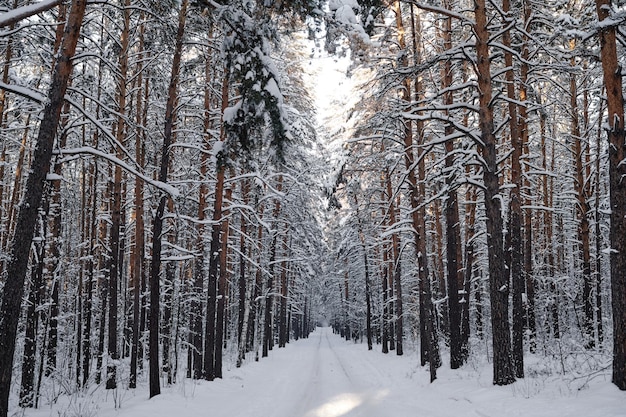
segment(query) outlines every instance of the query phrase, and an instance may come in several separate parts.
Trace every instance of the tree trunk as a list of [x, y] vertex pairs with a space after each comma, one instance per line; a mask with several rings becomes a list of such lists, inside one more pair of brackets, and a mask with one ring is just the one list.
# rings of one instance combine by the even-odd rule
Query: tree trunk
[[[509, 227], [510, 245], [507, 249], [510, 254], [510, 273], [513, 292], [512, 296], [513, 306], [512, 359], [516, 378], [524, 378], [523, 340], [524, 332], [524, 321], [523, 294], [525, 290], [525, 284], [522, 266], [523, 259], [521, 191], [522, 187], [522, 177], [520, 160], [522, 153], [522, 144], [519, 125], [517, 97], [515, 89], [515, 76], [513, 68], [513, 55], [511, 51], [511, 36], [510, 29], [506, 29], [503, 36], [505, 66], [508, 68], [505, 75], [507, 87], [510, 138], [512, 151], [511, 156], [511, 177], [512, 187], [510, 193], [510, 222]], [[510, 0], [502, 0], [502, 9], [506, 14], [510, 14]], [[506, 27], [510, 24], [509, 19], [505, 19], [503, 23]]]
[[[455, 172], [454, 142], [451, 137], [454, 133], [454, 128], [449, 122], [445, 127], [444, 132], [446, 139], [445, 143], [446, 197], [444, 210], [446, 222], [446, 259], [448, 314], [450, 349], [450, 369], [458, 369], [463, 363], [461, 328], [461, 307], [459, 301], [459, 293], [463, 288], [463, 277], [461, 269], [462, 262], [460, 224], [457, 193], [455, 187]], [[442, 67], [442, 89], [446, 90], [443, 98], [444, 106], [448, 107], [453, 105], [454, 101], [453, 93], [451, 89], [453, 81], [452, 65], [450, 60], [446, 60]], [[452, 18], [447, 16], [443, 22], [442, 35], [445, 52], [452, 48]], [[449, 1], [445, 1], [443, 7], [450, 9]], [[449, 113], [446, 109], [445, 114], [449, 117]]]
[[[160, 394], [159, 341], [160, 286], [161, 246], [163, 223], [163, 217], [168, 196], [162, 192], [153, 221], [152, 228], [153, 232], [152, 257], [150, 267], [150, 277], [149, 281], [150, 291], [150, 306], [149, 319], [150, 323], [149, 340], [149, 394], [150, 398]], [[183, 0], [180, 7], [177, 33], [167, 100], [165, 118], [165, 125], [158, 180], [163, 183], [167, 182], [170, 154], [170, 147], [172, 140], [174, 122], [176, 118], [176, 110], [175, 106], [178, 96], [179, 75], [182, 52], [188, 0]]]
[[[621, 390], [626, 390], [626, 182], [622, 180], [626, 175], [626, 166], [624, 162], [626, 155], [626, 134], [624, 122], [624, 101], [622, 83], [622, 73], [617, 54], [616, 30], [615, 25], [602, 27], [599, 32], [604, 84], [606, 88], [608, 119], [610, 204], [610, 260], [613, 324], [613, 365], [612, 382]], [[608, 19], [611, 6], [610, 0], [596, 0], [596, 8], [599, 20], [601, 24]]]
[[[120, 232], [123, 220], [122, 215], [123, 196], [122, 191], [122, 168], [117, 163], [114, 168], [114, 175], [112, 188], [113, 192], [112, 199], [110, 240], [109, 287], [108, 359], [106, 389], [115, 389], [117, 385], [116, 375], [117, 371], [116, 363], [120, 357], [117, 344], [118, 310], [118, 282], [121, 277], [120, 267], [123, 254], [120, 247]], [[123, 14], [123, 26], [121, 34], [119, 60], [119, 76], [117, 88], [117, 96], [118, 114], [116, 132], [117, 145], [116, 150], [117, 157], [122, 160], [124, 156], [122, 147], [126, 140], [126, 104], [129, 42], [130, 20], [130, 0], [125, 0]]]
[[279, 348], [285, 347], [288, 340], [288, 324], [287, 309], [289, 292], [288, 290], [287, 267], [287, 259], [289, 251], [288, 238], [288, 234], [283, 235], [283, 260], [281, 263], [281, 280], [280, 284], [281, 288], [281, 297], [279, 317]]
[[31, 269], [30, 288], [26, 316], [21, 382], [19, 406], [25, 408], [29, 408], [34, 406], [36, 353], [38, 324], [39, 314], [36, 310], [40, 305], [43, 282], [43, 276], [46, 224], [45, 219], [40, 219], [38, 223], [41, 228], [39, 235], [41, 240], [34, 245], [35, 255], [33, 261], [34, 264]]
[[[225, 172], [224, 160], [225, 156], [220, 152], [217, 156], [217, 176], [215, 188], [215, 197], [213, 209], [211, 239], [209, 261], [207, 303], [205, 327], [204, 362], [204, 376], [206, 380], [210, 381], [215, 378], [215, 365], [216, 327], [217, 297], [217, 289], [219, 276], [220, 235], [222, 231], [221, 220], [222, 222], [222, 209], [223, 205]], [[225, 73], [222, 85], [221, 110], [222, 116], [228, 104], [228, 79]], [[223, 122], [221, 126], [220, 141], [225, 141], [225, 132]]]
[[[524, 214], [524, 261], [523, 259], [526, 290], [526, 300], [525, 311], [528, 330], [530, 353], [536, 352], [536, 329], [535, 306], [535, 282], [533, 270], [533, 262], [532, 251], [533, 243], [532, 222], [533, 216], [531, 208], [527, 208]], [[530, 54], [528, 45], [529, 41], [528, 36], [524, 35], [522, 47], [522, 59], [520, 65], [519, 99], [521, 104], [519, 107], [519, 131], [524, 154], [529, 155], [528, 143], [529, 143], [528, 119], [527, 114], [527, 86], [529, 67], [528, 63]], [[531, 8], [527, 0], [523, 0], [524, 25], [527, 27], [531, 18]], [[530, 196], [531, 194], [530, 183], [526, 174], [523, 181], [527, 196], [524, 203], [527, 207], [531, 206]], [[530, 170], [530, 164], [525, 164], [525, 171]]]
[[0, 417], [6, 417], [8, 412], [8, 403], [17, 329], [31, 244], [39, 208], [42, 199], [45, 180], [50, 168], [53, 144], [60, 118], [65, 93], [72, 70], [72, 61], [79, 35], [86, 6], [85, 0], [73, 0], [63, 37], [62, 46], [53, 74], [37, 138], [30, 172], [27, 181], [23, 200], [19, 207], [19, 212], [12, 240], [10, 244], [11, 253], [7, 268], [7, 280], [3, 289], [0, 311], [0, 381]]
[[[265, 307], [263, 340], [262, 357], [267, 357], [273, 345], [272, 324], [273, 296], [272, 294], [274, 290], [274, 274], [275, 268], [278, 232], [274, 231], [270, 247], [269, 270], [266, 289], [265, 290]], [[276, 230], [278, 227], [278, 219], [281, 209], [281, 201], [279, 196], [275, 196], [276, 201], [273, 214]], [[280, 174], [276, 188], [277, 192], [281, 194], [283, 187], [283, 178]]]
[[[136, 176], [134, 192], [135, 243], [131, 252], [130, 277], [132, 284], [132, 333], [129, 388], [136, 388], [139, 356], [139, 339], [141, 315], [141, 285], [144, 275], [145, 244], [144, 193], [144, 180]], [[147, 104], [146, 91], [142, 91], [143, 85], [144, 32], [146, 26], [142, 24], [139, 29], [139, 48], [137, 72], [137, 81], [138, 91], [136, 97], [136, 125], [135, 158], [140, 167], [145, 167], [145, 132], [140, 126], [144, 126], [145, 122], [143, 115], [144, 108]], [[139, 20], [143, 20], [143, 12]]]
[[[594, 317], [592, 292], [593, 288], [591, 269], [589, 235], [590, 231], [588, 214], [589, 210], [588, 196], [586, 191], [587, 181], [583, 158], [583, 147], [579, 123], [578, 90], [576, 75], [573, 71], [570, 75], [570, 100], [571, 122], [571, 138], [574, 144], [573, 154], [575, 169], [574, 189], [577, 195], [576, 211], [578, 219], [578, 239], [581, 251], [583, 291], [582, 295], [584, 307], [583, 330], [583, 343], [586, 349], [594, 348]], [[573, 38], [570, 42], [570, 52], [576, 48], [576, 42]], [[572, 67], [576, 67], [576, 62], [573, 57], [569, 62]]]
[[489, 48], [489, 32], [487, 26], [487, 16], [485, 0], [475, 0], [474, 9], [476, 22], [474, 28], [476, 36], [476, 65], [478, 82], [479, 104], [479, 123], [481, 134], [481, 143], [479, 147], [484, 162], [483, 171], [483, 178], [485, 189], [485, 195], [484, 199], [486, 220], [491, 307], [491, 320], [493, 335], [493, 384], [498, 385], [508, 385], [515, 381], [513, 364], [511, 357], [511, 339], [508, 315], [508, 302], [509, 290], [508, 275], [505, 270], [503, 244], [503, 224], [501, 210], [499, 177], [497, 163], [496, 137], [494, 131], [494, 126]]
[[[229, 228], [229, 220], [230, 210], [228, 209], [223, 211], [222, 218], [220, 222], [221, 233], [220, 234], [219, 267], [218, 296], [217, 302], [216, 325], [215, 350], [215, 378], [223, 378], [222, 362], [223, 360], [223, 348], [226, 338], [224, 332], [227, 324], [226, 309], [226, 304], [228, 296], [228, 250]], [[232, 187], [229, 186], [225, 191], [225, 199], [230, 203], [232, 199]]]
[[[422, 367], [428, 360], [430, 371], [430, 379], [432, 383], [436, 378], [436, 369], [441, 366], [441, 362], [434, 320], [430, 277], [428, 265], [428, 255], [426, 241], [426, 210], [424, 202], [425, 198], [425, 139], [423, 133], [423, 122], [417, 120], [416, 127], [418, 140], [417, 147], [417, 178], [413, 168], [415, 161], [413, 148], [412, 135], [404, 135], [405, 142], [404, 159], [408, 171], [409, 197], [411, 202], [412, 222], [414, 232], [416, 256], [418, 265], [418, 280], [420, 327], [420, 352]], [[419, 15], [415, 15], [411, 8], [411, 22], [414, 42], [413, 47], [416, 64], [418, 65], [421, 54], [421, 20]], [[421, 80], [418, 76], [414, 84], [415, 94], [418, 101], [423, 93]]]

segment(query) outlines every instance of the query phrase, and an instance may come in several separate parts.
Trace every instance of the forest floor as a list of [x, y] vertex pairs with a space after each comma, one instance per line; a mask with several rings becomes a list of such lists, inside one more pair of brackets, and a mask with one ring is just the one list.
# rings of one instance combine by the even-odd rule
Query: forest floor
[[164, 389], [162, 394], [147, 401], [147, 387], [130, 390], [123, 388], [107, 391], [100, 387], [86, 394], [58, 398], [54, 405], [42, 406], [39, 410], [17, 411], [13, 415], [32, 417], [261, 417], [446, 417], [451, 416], [506, 417], [522, 416], [529, 417], [622, 417], [626, 416], [626, 395], [611, 384], [608, 370], [584, 378], [571, 375], [545, 375], [539, 361], [526, 366], [528, 377], [504, 388], [491, 385], [491, 367], [486, 361], [480, 366], [471, 364], [454, 371], [442, 367], [438, 371], [438, 379], [431, 385], [427, 367], [421, 367], [416, 353], [411, 352], [400, 357], [393, 352], [385, 355], [376, 350], [368, 352], [366, 344], [349, 342], [332, 333], [331, 328], [318, 328], [309, 338], [291, 342], [285, 349], [274, 348], [269, 357], [255, 363], [252, 358], [241, 368], [226, 369], [223, 379], [210, 382], [185, 380]]

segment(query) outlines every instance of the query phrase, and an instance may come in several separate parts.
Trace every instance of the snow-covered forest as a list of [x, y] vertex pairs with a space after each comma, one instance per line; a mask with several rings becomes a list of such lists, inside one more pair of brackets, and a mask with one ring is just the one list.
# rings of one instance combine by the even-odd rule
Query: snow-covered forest
[[[111, 416], [133, 403], [129, 415], [172, 416], [181, 404], [197, 403], [188, 412], [220, 415], [298, 417], [456, 415], [471, 406], [476, 415], [576, 415], [619, 416], [626, 408], [626, 330], [626, 152], [623, 79], [626, 60], [626, 5], [608, 0], [328, 0], [245, 1], [198, 0], [0, 0], [0, 416]], [[573, 397], [583, 400], [565, 411]]]

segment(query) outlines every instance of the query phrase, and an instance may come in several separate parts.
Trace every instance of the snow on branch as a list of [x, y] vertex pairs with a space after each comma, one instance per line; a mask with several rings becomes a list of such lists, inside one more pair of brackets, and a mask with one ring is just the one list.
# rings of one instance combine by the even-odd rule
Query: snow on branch
[[60, 0], [45, 0], [40, 2], [29, 5], [16, 8], [0, 15], [0, 27], [5, 27], [16, 23], [22, 20], [44, 11], [47, 11], [63, 2]]
[[44, 95], [37, 91], [26, 87], [14, 85], [7, 84], [3, 82], [0, 82], [0, 89], [4, 90], [29, 99], [36, 102], [36, 103], [40, 104], [44, 103], [46, 99]]
[[87, 154], [105, 159], [120, 167], [130, 173], [140, 178], [147, 183], [165, 192], [171, 196], [176, 197], [180, 194], [178, 189], [169, 184], [151, 178], [141, 173], [136, 169], [132, 167], [113, 155], [88, 146], [53, 151], [58, 155], [78, 155]]
[[439, 14], [456, 19], [474, 26], [475, 22], [464, 15], [448, 9], [423, 2], [414, 0], [407, 2], [411, 3], [420, 9], [437, 14]]

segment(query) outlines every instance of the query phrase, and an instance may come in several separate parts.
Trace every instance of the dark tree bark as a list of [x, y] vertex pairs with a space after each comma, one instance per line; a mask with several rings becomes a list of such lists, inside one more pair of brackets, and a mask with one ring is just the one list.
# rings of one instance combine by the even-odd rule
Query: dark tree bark
[[[583, 344], [588, 350], [595, 346], [594, 335], [594, 313], [592, 292], [593, 288], [590, 254], [590, 241], [589, 236], [590, 230], [588, 214], [590, 209], [587, 192], [587, 179], [585, 174], [583, 148], [579, 121], [578, 88], [576, 75], [573, 71], [570, 75], [570, 100], [571, 122], [571, 136], [574, 144], [573, 153], [575, 169], [574, 188], [577, 195], [577, 202], [576, 211], [578, 219], [578, 240], [580, 244], [580, 256], [582, 263], [582, 291], [584, 316], [583, 321]], [[573, 38], [570, 42], [570, 50], [574, 51], [576, 42]], [[577, 66], [576, 62], [574, 58], [569, 61], [572, 67]]]
[[474, 5], [475, 21], [474, 30], [476, 37], [476, 65], [478, 82], [479, 104], [479, 123], [481, 134], [481, 142], [479, 146], [484, 162], [483, 171], [485, 212], [486, 216], [489, 274], [491, 302], [491, 320], [493, 336], [493, 384], [498, 385], [508, 385], [515, 381], [513, 365], [511, 355], [511, 338], [508, 314], [508, 307], [509, 287], [508, 276], [504, 263], [503, 238], [503, 223], [501, 211], [499, 177], [497, 163], [497, 154], [492, 102], [492, 83], [488, 42], [489, 38], [485, 0], [475, 0]]
[[[463, 289], [463, 278], [461, 268], [462, 263], [460, 225], [457, 193], [455, 187], [455, 170], [454, 143], [453, 139], [447, 139], [445, 143], [446, 197], [444, 210], [446, 222], [446, 265], [449, 335], [450, 347], [450, 369], [458, 369], [463, 363], [461, 329], [461, 306], [459, 302], [459, 291]], [[452, 65], [450, 60], [446, 60], [442, 67], [442, 88], [446, 90], [443, 99], [445, 106], [452, 106], [454, 102], [453, 93], [451, 89], [453, 81]], [[448, 15], [443, 22], [442, 34], [445, 51], [452, 49], [452, 18]], [[454, 134], [454, 127], [450, 124], [446, 124], [444, 131], [446, 138]], [[450, 4], [446, 0], [444, 7], [450, 10]], [[447, 109], [445, 114], [449, 116]]]
[[[509, 227], [510, 245], [507, 249], [510, 256], [510, 272], [513, 294], [512, 292], [513, 310], [512, 358], [516, 378], [524, 378], [523, 344], [524, 322], [525, 317], [522, 298], [525, 291], [525, 284], [522, 266], [522, 215], [521, 200], [522, 178], [520, 158], [522, 154], [522, 143], [519, 128], [518, 108], [515, 84], [515, 76], [513, 68], [513, 55], [511, 51], [511, 35], [510, 29], [503, 32], [503, 43], [506, 48], [504, 57], [507, 70], [505, 76], [507, 87], [510, 138], [512, 151], [511, 156], [511, 181], [513, 186], [510, 193], [510, 205], [509, 210], [510, 216]], [[502, 9], [505, 13], [510, 14], [510, 0], [502, 0]], [[509, 25], [510, 21], [506, 19], [502, 24]]]
[[[532, 209], [527, 208], [524, 213], [524, 255], [523, 264], [526, 289], [526, 303], [525, 307], [526, 323], [528, 330], [529, 346], [531, 354], [536, 351], [536, 332], [535, 299], [535, 282], [533, 270], [533, 237], [532, 222], [533, 216]], [[529, 65], [528, 65], [530, 53], [528, 35], [523, 35], [520, 69], [519, 98], [520, 102], [519, 109], [519, 132], [524, 154], [529, 155], [529, 150], [528, 145], [529, 141], [528, 120], [526, 102], [528, 98], [527, 93]], [[526, 28], [531, 18], [531, 8], [528, 0], [522, 0], [523, 5], [524, 23]], [[530, 194], [531, 195], [530, 183], [527, 175], [524, 175], [523, 185], [526, 191], [526, 196], [524, 204], [528, 207], [531, 206]], [[530, 170], [530, 164], [525, 164], [525, 171]]]
[[[404, 134], [405, 146], [404, 155], [405, 165], [408, 170], [408, 181], [410, 192], [409, 196], [411, 204], [412, 220], [414, 231], [415, 246], [418, 269], [418, 281], [420, 328], [420, 354], [422, 367], [427, 362], [429, 363], [431, 383], [436, 379], [436, 369], [441, 365], [441, 361], [435, 324], [427, 251], [426, 238], [426, 210], [424, 202], [425, 198], [425, 160], [426, 150], [424, 145], [425, 139], [423, 133], [424, 128], [423, 122], [418, 120], [416, 124], [417, 140], [417, 161], [415, 160], [412, 135]], [[415, 14], [411, 7], [411, 25], [414, 42], [413, 48], [416, 64], [419, 63], [422, 48], [420, 35], [422, 29], [420, 16]], [[416, 99], [420, 99], [423, 93], [421, 80], [417, 78], [414, 84]], [[417, 177], [413, 167], [417, 163]]]
[[[274, 230], [270, 246], [269, 270], [265, 292], [265, 305], [263, 331], [263, 338], [262, 357], [267, 357], [273, 346], [272, 323], [273, 315], [272, 311], [273, 307], [274, 276], [276, 257], [278, 232]], [[281, 208], [281, 201], [277, 195], [273, 214], [276, 230], [278, 227], [277, 221]], [[280, 174], [276, 188], [279, 193], [282, 192], [283, 186], [283, 178]]]
[[29, 408], [34, 406], [35, 384], [35, 375], [37, 334], [39, 319], [39, 314], [35, 309], [40, 305], [43, 282], [44, 252], [45, 246], [46, 224], [45, 220], [38, 222], [41, 240], [35, 244], [36, 255], [33, 260], [37, 263], [31, 268], [30, 288], [27, 302], [26, 321], [23, 352], [22, 371], [19, 403], [20, 407]]
[[279, 317], [279, 348], [285, 347], [288, 340], [288, 313], [287, 309], [289, 293], [288, 288], [287, 265], [288, 247], [289, 249], [288, 241], [288, 236], [286, 233], [283, 239], [283, 260], [281, 263], [281, 280], [280, 284], [281, 288], [281, 293]]
[[[134, 190], [134, 214], [135, 222], [134, 245], [131, 252], [130, 276], [132, 288], [132, 336], [130, 354], [130, 365], [129, 388], [136, 388], [137, 382], [137, 373], [139, 357], [139, 342], [141, 314], [141, 287], [145, 272], [144, 264], [145, 252], [144, 185], [144, 180], [136, 176]], [[136, 97], [136, 128], [135, 158], [140, 167], [145, 167], [145, 131], [138, 126], [143, 126], [145, 121], [143, 117], [144, 106], [147, 106], [147, 88], [143, 91], [143, 75], [144, 39], [145, 25], [142, 24], [139, 29], [139, 48], [137, 73], [137, 81], [138, 91]], [[143, 21], [143, 12], [139, 19]]]
[[[610, 206], [611, 211], [610, 218], [611, 225], [610, 232], [610, 261], [613, 322], [613, 363], [612, 382], [621, 390], [626, 390], [626, 181], [623, 180], [626, 175], [626, 134], [624, 122], [624, 102], [622, 82], [622, 73], [617, 54], [616, 25], [603, 26], [599, 32], [604, 83], [606, 90], [608, 117], [609, 163]], [[610, 16], [611, 0], [596, 0], [596, 8], [599, 20], [602, 24]]]
[[[216, 333], [217, 290], [219, 275], [219, 258], [221, 245], [220, 242], [222, 212], [224, 193], [225, 167], [223, 161], [224, 155], [220, 154], [217, 155], [217, 176], [215, 188], [215, 196], [213, 208], [211, 239], [209, 261], [206, 319], [205, 322], [204, 366], [204, 378], [209, 381], [215, 379], [215, 355]], [[228, 79], [225, 73], [222, 83], [221, 100], [221, 109], [223, 115], [225, 109], [228, 105]], [[223, 123], [222, 122], [220, 137], [221, 141], [225, 141], [225, 132]]]
[[[163, 217], [168, 196], [163, 193], [160, 198], [152, 226], [153, 233], [152, 256], [150, 267], [149, 285], [150, 289], [150, 303], [149, 320], [150, 324], [149, 335], [149, 394], [150, 398], [160, 394], [159, 341], [160, 285], [161, 250], [161, 243], [163, 228]], [[173, 129], [176, 116], [176, 104], [178, 96], [179, 77], [188, 0], [183, 0], [180, 7], [177, 33], [167, 100], [165, 118], [165, 125], [158, 180], [163, 183], [167, 182], [170, 154], [170, 148], [173, 138]]]
[[31, 170], [26, 183], [24, 198], [20, 205], [19, 212], [12, 240], [10, 244], [11, 253], [7, 268], [7, 279], [3, 290], [0, 311], [0, 417], [6, 417], [8, 412], [8, 404], [17, 329], [31, 244], [39, 208], [41, 203], [46, 177], [50, 170], [53, 144], [59, 122], [65, 94], [72, 70], [72, 61], [81, 28], [87, 2], [83, 0], [73, 0], [65, 29], [61, 48], [52, 78], [31, 164]]
[[[228, 252], [229, 224], [229, 211], [227, 208], [223, 213], [220, 226], [221, 230], [220, 238], [218, 294], [216, 318], [215, 355], [215, 378], [223, 378], [222, 364], [223, 360], [223, 351], [225, 336], [225, 327], [227, 322], [226, 311], [226, 306], [228, 295], [228, 266], [227, 268]], [[229, 186], [225, 192], [225, 200], [230, 203], [232, 196], [232, 187]]]

